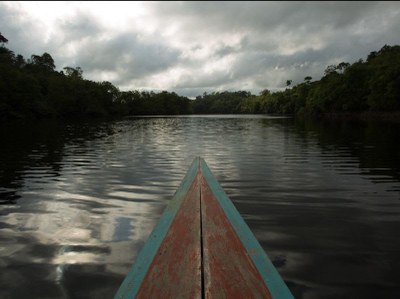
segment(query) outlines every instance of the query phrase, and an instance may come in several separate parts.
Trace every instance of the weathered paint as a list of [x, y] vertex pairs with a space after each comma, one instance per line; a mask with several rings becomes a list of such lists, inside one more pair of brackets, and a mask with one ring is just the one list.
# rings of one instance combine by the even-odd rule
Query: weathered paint
[[293, 297], [277, 271], [243, 219], [220, 186], [203, 159], [195, 158], [182, 183], [137, 258], [132, 268], [114, 298], [197, 298], [201, 297], [210, 298], [259, 298], [292, 299]]
[[197, 157], [192, 163], [186, 175], [171, 201], [165, 210], [160, 220], [150, 235], [136, 259], [130, 271], [122, 283], [115, 296], [114, 299], [127, 298], [135, 298], [146, 274], [155, 256], [158, 251], [163, 240], [167, 233], [172, 222], [180, 207], [182, 201], [185, 197], [197, 174], [199, 166], [199, 160]]
[[137, 298], [201, 298], [202, 291], [201, 278], [201, 245], [200, 222], [200, 180], [201, 175], [199, 171], [182, 204], [151, 264], [136, 297]]
[[270, 293], [274, 299], [292, 299], [294, 298], [277, 271], [248, 226], [240, 215], [211, 172], [203, 159], [200, 159], [200, 166], [202, 174], [207, 182], [210, 189], [219, 203], [225, 214], [250, 257], [263, 279], [268, 288]]
[[262, 278], [235, 232], [219, 203], [215, 198], [204, 178], [201, 183], [201, 199], [203, 250], [204, 284], [204, 292], [205, 298], [272, 298], [270, 293]]

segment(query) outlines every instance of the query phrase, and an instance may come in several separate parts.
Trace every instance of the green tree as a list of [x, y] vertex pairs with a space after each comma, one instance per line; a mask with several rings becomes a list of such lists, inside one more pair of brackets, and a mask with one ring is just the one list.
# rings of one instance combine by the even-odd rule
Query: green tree
[[336, 66], [336, 70], [338, 70], [343, 73], [350, 65], [351, 64], [346, 62], [342, 62], [340, 63]]
[[7, 43], [8, 43], [8, 39], [5, 38], [1, 33], [0, 31], [0, 42], [2, 45], [2, 46]]
[[337, 68], [336, 65], [330, 65], [325, 69], [324, 74], [326, 76], [327, 76], [331, 74], [336, 73]]
[[267, 96], [271, 94], [271, 91], [267, 89], [265, 89], [260, 92], [260, 96]]
[[82, 79], [83, 77], [83, 70], [79, 67], [74, 68], [72, 67], [67, 67], [69, 66], [63, 68], [63, 69], [68, 77], [69, 77], [77, 79]]
[[15, 55], [14, 52], [5, 47], [0, 47], [0, 64], [5, 64], [12, 65], [15, 59]]
[[31, 58], [31, 64], [39, 69], [43, 71], [51, 72], [54, 71], [55, 67], [56, 67], [53, 59], [50, 54], [46, 53], [45, 53], [41, 55], [43, 56], [36, 55], [32, 55]]

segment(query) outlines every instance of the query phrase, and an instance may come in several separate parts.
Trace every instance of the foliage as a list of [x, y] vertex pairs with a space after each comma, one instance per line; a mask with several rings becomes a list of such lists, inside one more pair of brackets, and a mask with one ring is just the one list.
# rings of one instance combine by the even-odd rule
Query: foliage
[[[15, 56], [14, 52], [3, 46], [0, 46], [0, 120], [28, 118], [57, 117], [78, 118], [85, 117], [99, 117], [142, 114], [186, 114], [191, 112], [190, 99], [182, 97], [173, 92], [163, 91], [159, 93], [133, 91], [123, 92], [109, 82], [94, 82], [83, 78], [83, 70], [79, 67], [64, 67], [63, 71], [57, 72], [54, 60], [50, 54], [32, 55], [30, 59], [25, 60], [22, 55]], [[7, 39], [0, 34], [0, 44], [6, 43]]]
[[330, 65], [325, 69], [324, 76], [318, 81], [312, 81], [311, 76], [306, 76], [303, 83], [291, 86], [293, 80], [286, 80], [286, 90], [272, 92], [266, 89], [256, 96], [247, 91], [229, 91], [205, 93], [194, 100], [179, 96], [174, 92], [163, 91], [158, 93], [151, 91], [121, 91], [109, 82], [94, 82], [83, 78], [83, 70], [79, 67], [66, 66], [58, 72], [54, 61], [50, 54], [33, 55], [27, 60], [4, 46], [8, 41], [0, 32], [0, 121], [13, 118], [50, 117], [98, 117], [128, 115], [173, 114], [185, 114], [194, 113], [198, 114], [257, 113], [284, 114], [304, 114], [317, 115], [325, 113], [372, 111], [387, 111], [400, 110], [400, 46], [385, 46], [379, 51], [371, 52], [365, 62], [361, 59], [353, 64], [342, 62], [337, 65]]
[[380, 51], [371, 53], [365, 63], [362, 59], [352, 64], [343, 61], [337, 65], [330, 65], [325, 69], [324, 76], [318, 81], [311, 82], [312, 78], [308, 76], [304, 77], [304, 82], [289, 88], [293, 80], [286, 80], [286, 90], [271, 93], [269, 90], [264, 90], [257, 97], [249, 94], [244, 97], [237, 97], [235, 92], [214, 93], [201, 97], [197, 97], [193, 104], [193, 113], [258, 113], [281, 114], [301, 114], [318, 115], [324, 113], [341, 113], [369, 111], [387, 111], [400, 110], [400, 46], [389, 46], [385, 45]]
[[0, 43], [3, 44], [8, 43], [8, 41], [1, 33], [0, 31]]
[[214, 92], [210, 94], [205, 93], [201, 96], [196, 97], [196, 100], [192, 104], [193, 113], [200, 114], [208, 113], [215, 114], [238, 113], [249, 113], [246, 109], [246, 102], [251, 96], [250, 92], [244, 91], [237, 91], [233, 92], [225, 91], [223, 92]]

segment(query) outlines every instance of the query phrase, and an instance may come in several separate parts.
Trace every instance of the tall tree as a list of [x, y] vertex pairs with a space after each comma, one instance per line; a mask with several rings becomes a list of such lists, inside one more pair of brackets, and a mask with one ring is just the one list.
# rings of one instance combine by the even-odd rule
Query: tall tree
[[325, 70], [324, 72], [325, 76], [330, 75], [328, 74], [336, 73], [337, 67], [336, 65], [329, 65]]
[[68, 66], [63, 68], [65, 71], [67, 76], [72, 78], [81, 79], [82, 79], [83, 70], [79, 67], [74, 68], [72, 67], [68, 67]]
[[307, 84], [311, 82], [310, 81], [312, 80], [312, 77], [310, 76], [306, 76], [304, 79], [304, 80]]
[[336, 70], [338, 70], [342, 72], [344, 72], [350, 65], [351, 64], [346, 62], [342, 62], [338, 64], [336, 68]]
[[0, 31], [0, 43], [3, 44], [8, 43], [8, 39], [5, 38], [1, 33]]
[[46, 53], [45, 53], [41, 55], [43, 56], [36, 55], [32, 55], [31, 57], [31, 61], [33, 65], [37, 66], [42, 69], [48, 71], [54, 71], [55, 67], [55, 64], [53, 59], [50, 54]]

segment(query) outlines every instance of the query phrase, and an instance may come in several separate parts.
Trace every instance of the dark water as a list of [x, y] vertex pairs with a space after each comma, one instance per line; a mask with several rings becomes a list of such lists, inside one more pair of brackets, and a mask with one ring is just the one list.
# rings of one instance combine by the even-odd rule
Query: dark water
[[175, 191], [195, 156], [203, 157], [276, 266], [296, 298], [400, 298], [400, 125], [375, 123], [301, 122], [283, 118], [226, 116], [222, 117], [141, 118], [99, 123], [68, 124], [53, 122], [1, 125], [0, 131], [0, 298], [112, 298], [143, 244]]

